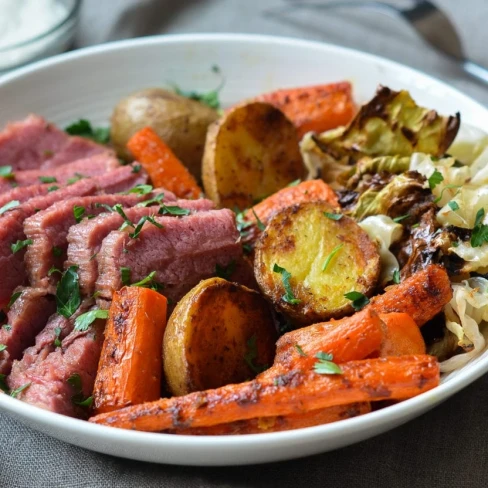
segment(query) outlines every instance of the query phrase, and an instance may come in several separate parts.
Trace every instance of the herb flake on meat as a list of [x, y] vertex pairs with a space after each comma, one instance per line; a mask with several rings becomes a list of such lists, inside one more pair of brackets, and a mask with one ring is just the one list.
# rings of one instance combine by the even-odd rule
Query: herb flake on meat
[[215, 270], [215, 275], [220, 278], [227, 280], [229, 280], [235, 270], [236, 266], [236, 262], [237, 261], [233, 260], [226, 266], [220, 266], [217, 262]]
[[73, 123], [64, 129], [69, 135], [74, 135], [90, 139], [96, 142], [101, 144], [105, 144], [109, 142], [110, 138], [110, 128], [93, 127], [89, 121], [85, 119], [79, 119], [78, 121]]
[[153, 216], [143, 216], [136, 225], [133, 233], [129, 233], [129, 237], [133, 238], [134, 239], [138, 238], [143, 227], [146, 222], [148, 222], [161, 230], [164, 226], [155, 220]]
[[79, 286], [79, 278], [77, 272], [78, 266], [70, 266], [63, 274], [57, 286], [56, 295], [57, 313], [69, 319], [74, 314], [81, 304], [81, 298]]
[[18, 200], [12, 200], [0, 208], [0, 215], [4, 214], [4, 213], [17, 207], [21, 204], [20, 203]]
[[75, 325], [74, 329], [78, 331], [86, 331], [93, 322], [98, 319], [108, 319], [109, 311], [107, 310], [95, 309], [97, 310], [91, 310], [85, 313], [78, 316], [75, 320]]
[[134, 187], [128, 191], [127, 190], [127, 194], [132, 194], [132, 193], [140, 195], [145, 195], [150, 193], [154, 190], [152, 185], [144, 184], [139, 184]]
[[15, 178], [15, 174], [12, 171], [12, 166], [1, 166], [0, 169], [0, 177], [7, 179], [13, 179]]
[[72, 403], [76, 404], [76, 405], [88, 408], [92, 406], [93, 400], [92, 396], [86, 397], [88, 398], [83, 398], [82, 385], [81, 377], [78, 373], [74, 373], [67, 379], [67, 383], [73, 388], [74, 394], [71, 398]]
[[13, 390], [10, 392], [10, 396], [13, 398], [15, 398], [23, 391], [31, 385], [31, 383], [30, 382], [23, 385], [18, 388]]
[[5, 351], [7, 348], [8, 347], [4, 344], [0, 344], [0, 352]]
[[19, 240], [11, 245], [11, 249], [13, 254], [17, 253], [19, 251], [25, 247], [32, 244], [33, 243], [32, 239], [28, 239], [26, 240]]
[[22, 292], [20, 291], [12, 294], [7, 306], [10, 309], [16, 301], [22, 294]]
[[162, 204], [160, 210], [159, 208], [158, 214], [163, 215], [183, 216], [187, 216], [190, 214], [190, 210], [177, 206], [167, 206], [163, 204]]
[[38, 179], [39, 179], [41, 183], [57, 183], [57, 179], [56, 177], [48, 176], [39, 176]]
[[77, 223], [81, 222], [82, 219], [85, 212], [85, 207], [75, 205], [73, 208], [73, 212], [75, 219]]

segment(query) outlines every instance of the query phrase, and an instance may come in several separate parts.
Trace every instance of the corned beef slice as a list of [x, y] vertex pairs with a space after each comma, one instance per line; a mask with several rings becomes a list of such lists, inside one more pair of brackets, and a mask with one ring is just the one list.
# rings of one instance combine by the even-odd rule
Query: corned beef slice
[[29, 186], [14, 188], [1, 194], [0, 195], [0, 208], [11, 201], [18, 201], [21, 203], [26, 201], [31, 198], [39, 196], [46, 195], [49, 191], [53, 184], [37, 184]]
[[22, 293], [10, 309], [7, 316], [7, 322], [10, 328], [0, 327], [0, 343], [8, 347], [2, 352], [0, 352], [0, 374], [9, 374], [13, 360], [20, 358], [25, 348], [32, 344], [34, 338], [44, 327], [48, 318], [55, 310], [55, 304], [54, 297], [47, 295], [45, 291], [32, 288], [26, 288], [18, 291]]
[[62, 345], [48, 355], [45, 359], [35, 363], [24, 371], [19, 370], [9, 376], [6, 382], [11, 390], [29, 384], [17, 397], [21, 400], [47, 410], [74, 417], [82, 417], [87, 415], [87, 410], [74, 404], [72, 400], [73, 395], [77, 393], [68, 381], [74, 374], [80, 375], [83, 397], [85, 398], [91, 395], [98, 366], [103, 340], [104, 321], [97, 320], [85, 332], [73, 331], [62, 341]]
[[122, 267], [130, 268], [132, 282], [140, 281], [153, 271], [156, 271], [155, 280], [164, 285], [164, 295], [173, 302], [178, 301], [184, 294], [201, 280], [215, 275], [216, 265], [226, 266], [241, 256], [242, 250], [238, 242], [239, 234], [236, 228], [234, 213], [226, 208], [197, 213], [183, 218], [161, 217], [155, 219], [165, 227], [161, 229], [147, 222], [137, 239], [131, 239], [126, 232], [113, 231], [104, 239], [98, 257], [99, 276], [96, 285], [102, 299], [110, 299], [114, 291], [122, 287], [121, 275], [120, 271]]
[[[98, 277], [98, 271], [97, 260], [92, 257], [99, 253], [103, 239], [112, 231], [119, 229], [123, 222], [122, 216], [114, 212], [100, 215], [94, 219], [81, 221], [83, 222], [70, 228], [67, 239], [69, 244], [68, 249], [68, 259], [65, 266], [77, 265], [80, 287], [83, 294], [88, 296], [93, 294], [95, 290], [95, 283]], [[195, 212], [209, 210], [214, 208], [214, 203], [207, 199], [193, 200], [180, 200], [173, 202], [174, 196], [165, 192], [165, 202], [171, 205], [177, 205]], [[131, 222], [136, 223], [144, 216], [152, 215], [158, 211], [159, 207], [136, 207], [125, 209], [126, 216]]]
[[[37, 169], [20, 171], [14, 172], [14, 178], [9, 179], [5, 178], [0, 178], [0, 193], [7, 192], [12, 189], [12, 183], [19, 187], [25, 187], [35, 185], [40, 185], [43, 177], [53, 178], [56, 180], [46, 185], [48, 189], [54, 186], [59, 186], [68, 184], [69, 180], [73, 178], [85, 178], [99, 176], [120, 167], [120, 163], [111, 151], [84, 158], [50, 169]], [[8, 201], [17, 198], [10, 198]], [[47, 193], [47, 189], [44, 193]]]
[[25, 120], [8, 124], [0, 134], [0, 160], [2, 165], [12, 166], [13, 171], [44, 168], [51, 168], [61, 165], [102, 152], [106, 152], [108, 148], [87, 139], [69, 135], [36, 115], [29, 115]]

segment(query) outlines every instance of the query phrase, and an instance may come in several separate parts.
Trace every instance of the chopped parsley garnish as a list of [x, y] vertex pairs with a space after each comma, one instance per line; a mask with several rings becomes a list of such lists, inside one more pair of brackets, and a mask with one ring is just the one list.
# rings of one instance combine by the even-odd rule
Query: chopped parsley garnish
[[130, 268], [126, 267], [121, 267], [120, 270], [122, 284], [125, 286], [130, 286], [131, 282], [131, 272]]
[[258, 228], [260, 231], [264, 231], [265, 230], [265, 226], [261, 220], [259, 218], [254, 209], [255, 208], [252, 208], [252, 212], [256, 220], [256, 224]]
[[54, 346], [57, 347], [61, 347], [61, 341], [60, 339], [61, 329], [60, 327], [56, 327], [54, 330], [54, 335], [55, 337], [54, 342]]
[[1, 177], [8, 179], [12, 179], [16, 177], [12, 171], [12, 166], [1, 166], [0, 169], [0, 177]]
[[481, 246], [484, 242], [488, 242], [488, 226], [482, 223], [485, 216], [485, 212], [484, 208], [480, 208], [477, 213], [475, 218], [475, 222], [470, 241], [473, 248]]
[[16, 253], [25, 247], [32, 244], [33, 243], [32, 239], [28, 239], [26, 240], [19, 240], [15, 243], [11, 244], [11, 249], [14, 254]]
[[216, 264], [215, 273], [217, 277], [227, 280], [229, 280], [235, 269], [236, 265], [236, 261], [232, 260], [227, 266], [220, 266], [218, 263]]
[[408, 218], [410, 215], [408, 214], [406, 214], [392, 219], [394, 223], [399, 223], [404, 220]]
[[164, 285], [161, 283], [157, 282], [154, 278], [156, 274], [156, 271], [152, 271], [150, 274], [138, 282], [132, 283], [131, 287], [132, 286], [143, 287], [150, 288], [156, 291], [158, 291], [164, 289]]
[[131, 172], [135, 174], [139, 173], [141, 169], [141, 165], [139, 164], [135, 164], [132, 166], [132, 170]]
[[102, 208], [106, 210], [108, 212], [113, 212], [114, 210], [114, 208], [113, 208], [107, 204], [99, 203], [95, 203], [95, 207], [98, 208]]
[[107, 310], [95, 309], [97, 310], [91, 310], [85, 313], [80, 315], [76, 318], [75, 323], [74, 329], [80, 331], [86, 331], [93, 322], [98, 319], [107, 319], [109, 315], [109, 311]]
[[74, 314], [81, 304], [81, 298], [79, 286], [79, 278], [77, 272], [78, 266], [70, 266], [63, 274], [57, 286], [56, 295], [57, 313], [69, 319]]
[[56, 177], [46, 176], [39, 176], [38, 179], [39, 179], [41, 183], [57, 183], [57, 181]]
[[190, 214], [190, 210], [189, 209], [185, 209], [178, 206], [167, 206], [163, 204], [160, 209], [159, 208], [158, 214], [163, 215], [184, 216], [186, 216]]
[[448, 205], [452, 211], [456, 211], [460, 208], [457, 202], [453, 201], [448, 202]]
[[400, 277], [400, 271], [397, 269], [396, 268], [393, 272], [392, 279], [393, 283], [398, 284], [399, 284], [401, 280]]
[[287, 187], [291, 187], [296, 186], [301, 183], [301, 179], [297, 179], [293, 181], [287, 185]]
[[59, 189], [59, 186], [54, 185], [49, 187], [48, 188], [48, 192], [50, 192], [55, 191]]
[[52, 249], [52, 252], [53, 256], [58, 257], [60, 257], [62, 254], [62, 249], [56, 246], [55, 245]]
[[10, 210], [20, 205], [20, 202], [17, 200], [12, 200], [0, 208], [0, 215], [1, 215]]
[[65, 128], [66, 132], [71, 135], [75, 135], [93, 140], [98, 143], [105, 144], [109, 142], [110, 138], [110, 128], [93, 128], [91, 124], [87, 119], [81, 119]]
[[136, 205], [139, 207], [146, 207], [155, 204], [161, 204], [161, 203], [164, 198], [164, 193], [159, 193], [159, 194], [154, 197], [154, 198], [141, 202]]
[[12, 327], [12, 326], [8, 324], [5, 324], [1, 327], [7, 331], [11, 331]]
[[85, 178], [85, 176], [79, 173], [75, 173], [75, 176], [71, 178], [68, 179], [66, 183], [68, 184], [66, 185], [71, 185], [84, 178]]
[[82, 219], [85, 212], [85, 207], [75, 205], [73, 208], [73, 212], [75, 219], [77, 223], [81, 222]]
[[351, 304], [353, 308], [357, 311], [361, 310], [363, 308], [368, 304], [370, 303], [370, 301], [368, 297], [361, 293], [356, 291], [352, 291], [345, 294], [344, 295], [345, 298], [351, 300]]
[[237, 208], [235, 211], [236, 217], [236, 226], [238, 231], [239, 231], [241, 238], [242, 238], [246, 237], [249, 233], [249, 229], [252, 225], [252, 222], [245, 220], [245, 217], [244, 212], [240, 212]]
[[433, 200], [433, 203], [437, 203], [441, 201], [442, 198], [445, 191], [449, 189], [456, 189], [461, 188], [462, 185], [448, 184], [442, 190], [439, 196]]
[[121, 204], [118, 204], [114, 205], [113, 210], [119, 214], [122, 218], [123, 219], [123, 223], [119, 230], [122, 230], [128, 227], [132, 227], [133, 228], [134, 226], [125, 213]]
[[430, 189], [433, 190], [437, 185], [441, 183], [444, 179], [443, 175], [436, 169], [433, 173], [428, 179], [428, 184]]
[[1, 352], [7, 349], [7, 346], [4, 344], [0, 344], [0, 352]]
[[338, 221], [339, 220], [343, 217], [343, 214], [338, 213], [334, 213], [324, 212], [324, 215], [328, 218], [332, 220]]
[[141, 195], [145, 195], [151, 193], [153, 190], [153, 186], [146, 184], [139, 184], [134, 187], [127, 192], [127, 194], [131, 194], [132, 193]]
[[134, 239], [138, 238], [143, 227], [146, 222], [148, 222], [161, 230], [164, 226], [155, 220], [153, 216], [143, 216], [136, 225], [133, 233], [129, 233], [129, 237], [133, 238]]
[[318, 352], [315, 357], [319, 360], [314, 364], [314, 371], [319, 374], [342, 374], [342, 371], [340, 367], [332, 361], [334, 355], [322, 352]]
[[326, 271], [331, 261], [334, 257], [340, 250], [343, 246], [343, 244], [339, 244], [333, 249], [327, 257], [322, 267], [322, 271]]
[[10, 394], [11, 397], [15, 398], [23, 391], [31, 385], [31, 383], [30, 382], [23, 385], [18, 388], [11, 391]]
[[6, 383], [6, 375], [4, 374], [0, 374], [0, 390], [5, 391], [3, 392], [8, 393], [9, 391], [9, 389]]
[[294, 295], [290, 283], [291, 273], [284, 268], [280, 267], [276, 262], [273, 267], [273, 272], [282, 274], [282, 279], [283, 285], [285, 289], [285, 295], [281, 298], [286, 302], [292, 305], [298, 304], [302, 301], [294, 297]]
[[295, 346], [294, 346], [300, 356], [305, 357], [309, 356], [304, 352], [302, 348], [299, 344], [295, 344]]
[[12, 294], [7, 307], [10, 308], [11, 308], [16, 301], [22, 294], [22, 292], [20, 291]]
[[257, 339], [255, 334], [246, 342], [247, 346], [247, 350], [244, 356], [244, 360], [251, 370], [256, 374], [263, 372], [268, 367], [265, 365], [258, 365], [255, 361], [258, 355], [257, 346]]
[[88, 408], [92, 406], [93, 401], [93, 397], [83, 398], [82, 385], [81, 377], [78, 373], [74, 373], [67, 379], [67, 383], [71, 385], [75, 394], [71, 398], [72, 402], [77, 405]]

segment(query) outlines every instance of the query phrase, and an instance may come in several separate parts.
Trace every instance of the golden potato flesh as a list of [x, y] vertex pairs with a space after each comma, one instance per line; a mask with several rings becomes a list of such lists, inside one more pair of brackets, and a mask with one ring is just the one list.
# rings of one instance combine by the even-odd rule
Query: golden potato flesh
[[281, 111], [268, 104], [257, 102], [253, 102], [235, 107], [229, 111], [218, 121], [210, 126], [206, 141], [202, 168], [203, 182], [206, 195], [219, 206], [233, 209], [237, 207], [242, 210], [249, 207], [259, 200], [281, 189], [291, 182], [304, 176], [304, 167], [299, 149], [297, 132], [294, 126]]
[[[367, 296], [372, 294], [378, 281], [380, 269], [380, 259], [377, 246], [359, 226], [350, 217], [335, 215], [334, 209], [325, 202], [305, 202], [287, 208], [274, 216], [257, 242], [255, 258], [255, 275], [261, 289], [278, 308], [300, 324], [308, 324], [342, 316], [353, 312], [350, 300], [343, 295], [355, 290]], [[275, 264], [291, 274], [287, 280], [284, 272], [277, 272]], [[294, 297], [299, 302], [291, 303]], [[290, 289], [286, 290], [286, 280]]]
[[253, 377], [259, 372], [272, 364], [274, 357], [277, 334], [269, 306], [265, 299], [257, 292], [219, 278], [212, 278], [203, 281], [189, 292], [177, 305], [168, 322], [163, 341], [163, 365], [168, 388], [173, 395], [183, 395], [194, 391], [198, 391], [244, 381]]

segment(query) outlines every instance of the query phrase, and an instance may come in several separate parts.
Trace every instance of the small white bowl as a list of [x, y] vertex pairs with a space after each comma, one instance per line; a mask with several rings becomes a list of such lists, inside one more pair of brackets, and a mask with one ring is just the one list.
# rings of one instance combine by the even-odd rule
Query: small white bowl
[[36, 36], [18, 43], [6, 46], [0, 48], [0, 73], [24, 65], [33, 61], [38, 60], [64, 52], [71, 46], [74, 36], [81, 4], [81, 0], [57, 0], [66, 6], [66, 15], [58, 22], [51, 27], [46, 31]]

